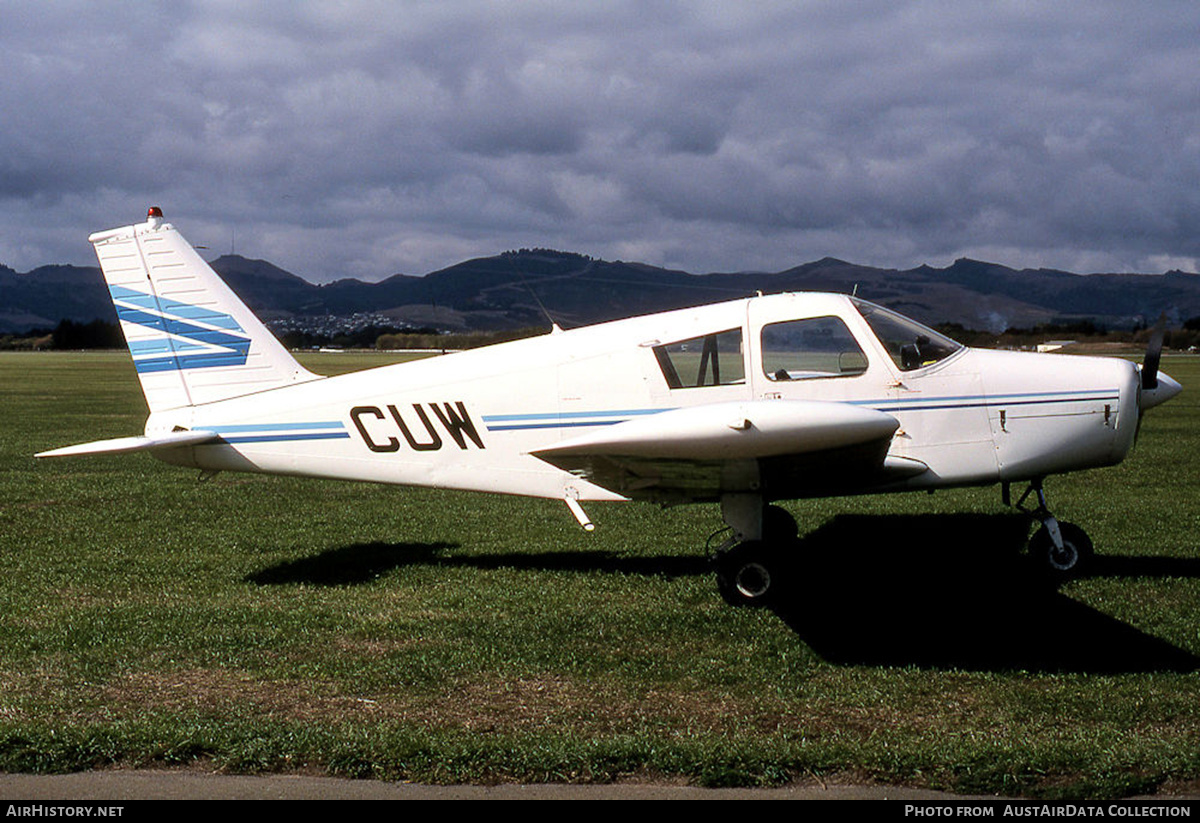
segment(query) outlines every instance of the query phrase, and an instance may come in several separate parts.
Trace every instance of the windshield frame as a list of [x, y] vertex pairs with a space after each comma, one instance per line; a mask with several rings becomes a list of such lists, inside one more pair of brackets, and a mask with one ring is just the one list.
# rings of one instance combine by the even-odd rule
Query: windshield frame
[[851, 303], [862, 318], [879, 344], [899, 371], [907, 373], [917, 371], [943, 363], [966, 350], [966, 346], [931, 328], [895, 311], [856, 297], [850, 297]]

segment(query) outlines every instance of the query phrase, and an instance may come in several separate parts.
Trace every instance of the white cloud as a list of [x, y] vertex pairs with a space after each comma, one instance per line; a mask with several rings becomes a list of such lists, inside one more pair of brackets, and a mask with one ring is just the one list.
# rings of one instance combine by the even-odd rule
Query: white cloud
[[533, 243], [699, 270], [779, 269], [828, 254], [871, 264], [902, 267], [969, 254], [1020, 266], [1128, 267], [1200, 259], [1200, 92], [1194, 80], [1200, 10], [1190, 4], [1054, 4], [936, 2], [833, 4], [454, 2], [243, 3], [208, 0], [174, 5], [67, 3], [0, 7], [0, 262], [22, 269], [49, 262], [89, 262], [86, 233], [139, 218], [151, 201], [162, 205], [186, 233], [237, 234], [239, 250], [315, 278], [419, 273], [478, 255]]

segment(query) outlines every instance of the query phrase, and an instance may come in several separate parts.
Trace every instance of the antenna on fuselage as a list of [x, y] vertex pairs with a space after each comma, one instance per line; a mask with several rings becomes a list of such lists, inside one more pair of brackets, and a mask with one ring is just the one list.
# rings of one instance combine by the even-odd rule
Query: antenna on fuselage
[[513, 262], [509, 257], [509, 262], [520, 281], [530, 294], [545, 317], [551, 325], [551, 333], [561, 332], [562, 329], [546, 308], [542, 301], [526, 280], [522, 271]]

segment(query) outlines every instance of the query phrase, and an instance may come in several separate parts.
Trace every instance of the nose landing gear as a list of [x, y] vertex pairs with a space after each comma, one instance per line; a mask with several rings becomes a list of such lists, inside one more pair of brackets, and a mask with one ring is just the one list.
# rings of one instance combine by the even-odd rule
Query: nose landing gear
[[[1092, 542], [1084, 530], [1075, 524], [1057, 520], [1048, 508], [1042, 478], [1034, 479], [1014, 507], [1043, 524], [1028, 542], [1031, 556], [1056, 578], [1063, 581], [1080, 576], [1092, 561], [1094, 552]], [[1038, 507], [1032, 510], [1025, 508], [1024, 503], [1032, 493], [1037, 495]], [[1009, 486], [1006, 482], [1003, 489], [1005, 502], [1009, 503]]]

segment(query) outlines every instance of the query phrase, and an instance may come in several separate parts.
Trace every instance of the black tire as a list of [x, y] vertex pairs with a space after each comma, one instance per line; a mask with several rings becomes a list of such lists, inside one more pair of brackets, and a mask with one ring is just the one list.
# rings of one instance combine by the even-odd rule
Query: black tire
[[794, 518], [788, 511], [777, 505], [769, 505], [764, 508], [763, 517], [763, 532], [764, 540], [775, 542], [784, 542], [797, 540], [798, 534], [798, 526]]
[[1036, 532], [1030, 542], [1030, 553], [1045, 569], [1058, 579], [1070, 579], [1080, 576], [1090, 564], [1094, 554], [1093, 544], [1084, 530], [1073, 524], [1065, 522], [1058, 523], [1063, 542], [1063, 549], [1057, 549], [1054, 545], [1047, 528], [1043, 526]]
[[719, 556], [716, 561], [716, 574], [718, 590], [724, 600], [732, 606], [764, 607], [770, 604], [779, 586], [779, 569], [773, 553], [760, 541], [749, 541], [739, 545]]

